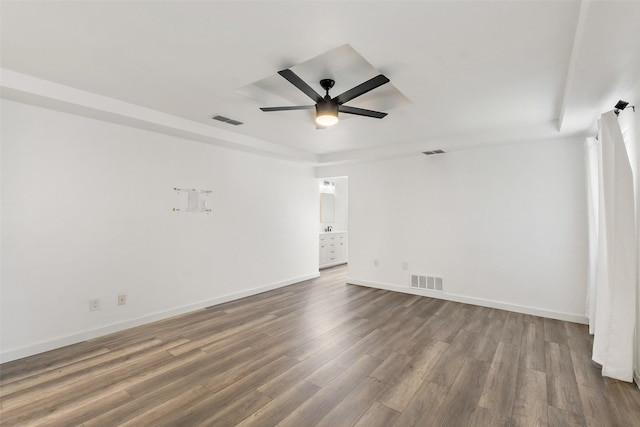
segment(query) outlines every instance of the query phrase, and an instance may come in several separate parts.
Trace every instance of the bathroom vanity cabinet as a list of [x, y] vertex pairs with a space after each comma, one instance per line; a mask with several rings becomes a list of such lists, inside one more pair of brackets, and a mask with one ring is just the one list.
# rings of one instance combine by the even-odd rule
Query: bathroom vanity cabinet
[[335, 231], [333, 232], [320, 233], [319, 242], [319, 267], [324, 268], [347, 263], [348, 259], [348, 233], [346, 232]]

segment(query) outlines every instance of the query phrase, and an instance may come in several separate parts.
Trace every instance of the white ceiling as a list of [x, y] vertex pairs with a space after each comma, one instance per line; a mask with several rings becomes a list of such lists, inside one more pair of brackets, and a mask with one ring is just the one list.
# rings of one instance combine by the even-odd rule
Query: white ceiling
[[[452, 150], [492, 143], [514, 143], [540, 138], [582, 135], [592, 132], [596, 117], [639, 89], [640, 62], [640, 1], [344, 1], [340, 2], [288, 1], [65, 2], [1, 1], [1, 36], [2, 96], [213, 143], [323, 164], [351, 160], [395, 156], [438, 148]], [[258, 107], [309, 104], [309, 100], [276, 72], [296, 65], [300, 76], [320, 93], [319, 78], [335, 78], [334, 96], [374, 75], [376, 71], [386, 75], [405, 101], [390, 106], [383, 120], [352, 116], [327, 130], [317, 130], [308, 111], [264, 113]], [[328, 62], [339, 49], [352, 49], [370, 65], [370, 69]], [[245, 95], [248, 87], [258, 81], [271, 82], [271, 99]], [[376, 103], [376, 90], [347, 104], [368, 109]], [[245, 122], [238, 128], [210, 120], [215, 113]], [[383, 85], [377, 95], [384, 98]]]

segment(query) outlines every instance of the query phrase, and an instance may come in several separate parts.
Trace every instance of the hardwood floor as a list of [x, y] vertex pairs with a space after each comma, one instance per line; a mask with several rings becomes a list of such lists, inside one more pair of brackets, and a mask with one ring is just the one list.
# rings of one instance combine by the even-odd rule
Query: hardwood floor
[[604, 378], [590, 359], [591, 339], [584, 325], [345, 284], [346, 267], [324, 270], [320, 278], [0, 365], [0, 425], [93, 426], [353, 426], [640, 426], [640, 391], [633, 385]]

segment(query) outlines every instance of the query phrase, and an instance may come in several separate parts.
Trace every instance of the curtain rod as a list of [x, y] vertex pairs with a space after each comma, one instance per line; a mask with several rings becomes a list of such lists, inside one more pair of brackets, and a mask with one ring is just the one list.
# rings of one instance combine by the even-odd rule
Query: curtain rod
[[[629, 106], [632, 110], [635, 114], [635, 107], [634, 105], [628, 106], [629, 103], [625, 101], [621, 100], [619, 100], [614, 107], [614, 114], [619, 117], [619, 113]], [[595, 140], [598, 141], [598, 136], [597, 133], [594, 137]]]
[[[629, 103], [625, 101], [621, 100], [619, 100], [614, 107], [614, 112], [616, 115], [617, 116], [619, 115], [620, 111], [624, 110], [628, 105]], [[631, 105], [633, 106], [629, 106], [632, 108], [633, 112], [635, 112], [635, 106]]]

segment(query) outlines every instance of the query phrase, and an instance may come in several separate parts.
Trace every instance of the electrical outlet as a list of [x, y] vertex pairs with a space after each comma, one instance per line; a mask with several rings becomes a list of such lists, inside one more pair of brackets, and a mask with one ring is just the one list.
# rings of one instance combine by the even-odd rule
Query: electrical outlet
[[100, 309], [100, 300], [98, 299], [91, 299], [89, 302], [89, 310], [92, 311], [99, 311]]
[[127, 295], [125, 294], [119, 294], [117, 300], [117, 304], [120, 305], [126, 305], [127, 299]]
[[377, 267], [379, 266], [379, 261], [376, 259], [374, 259], [373, 262], [374, 266]]
[[408, 270], [408, 262], [404, 261], [402, 263], [402, 269], [404, 270]]

